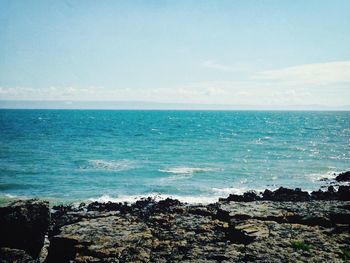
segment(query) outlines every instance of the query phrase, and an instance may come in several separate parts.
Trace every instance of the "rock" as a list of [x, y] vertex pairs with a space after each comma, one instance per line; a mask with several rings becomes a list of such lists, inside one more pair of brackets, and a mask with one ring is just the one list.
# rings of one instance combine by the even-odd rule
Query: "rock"
[[235, 225], [228, 229], [227, 233], [227, 237], [231, 242], [246, 245], [252, 242], [263, 239], [269, 236], [269, 230], [267, 227], [265, 222], [253, 219], [249, 219], [236, 223]]
[[34, 263], [38, 262], [36, 261], [29, 255], [23, 250], [4, 247], [0, 248], [0, 262], [3, 263], [12, 263], [16, 262], [25, 263]]
[[314, 225], [325, 227], [330, 227], [335, 225], [344, 223], [350, 215], [350, 211], [345, 206], [350, 204], [349, 202], [335, 201], [320, 201], [298, 202], [254, 201], [256, 202], [242, 203], [233, 202], [227, 203], [221, 203], [218, 208], [218, 213], [225, 216], [221, 218], [228, 222], [238, 223], [245, 220], [254, 219], [265, 221], [274, 221], [280, 223], [295, 223], [313, 226]]
[[320, 189], [317, 191], [315, 191], [311, 192], [311, 199], [316, 200], [336, 200], [338, 199], [338, 195], [333, 186], [329, 186], [327, 190], [328, 191], [323, 191]]
[[129, 211], [129, 206], [125, 205], [127, 204], [119, 203], [109, 202], [105, 203], [93, 202], [87, 206], [87, 211], [97, 211], [101, 212], [106, 211], [121, 211], [125, 212]]
[[34, 200], [18, 201], [13, 203], [6, 207], [0, 207], [0, 247], [7, 247], [25, 250], [31, 257], [36, 258], [39, 254], [43, 245], [45, 236], [47, 232], [50, 221], [50, 214], [48, 202], [32, 199]]
[[315, 200], [341, 200], [345, 201], [350, 200], [350, 186], [339, 186], [338, 193], [333, 186], [329, 186], [326, 192], [320, 189], [317, 191], [313, 191], [310, 196], [309, 192], [303, 191], [299, 188], [293, 189], [295, 190], [282, 187], [274, 191], [266, 189], [262, 194], [262, 198], [253, 191], [246, 192], [242, 195], [231, 194], [226, 198], [220, 198], [218, 202], [250, 202], [262, 200], [271, 201], [275, 201], [279, 202], [282, 201], [286, 202], [290, 201], [295, 202]]
[[[265, 234], [246, 245], [242, 251], [244, 253], [239, 262], [343, 262], [341, 258], [341, 247], [345, 244], [347, 233], [343, 233], [338, 236], [332, 233], [327, 229], [321, 228], [317, 226], [309, 226], [297, 224], [281, 223], [270, 221], [258, 222], [258, 221], [253, 224], [264, 226], [263, 228], [268, 230], [268, 234]], [[308, 249], [300, 248], [298, 249], [293, 247], [293, 243], [297, 241], [301, 244], [308, 244]]]
[[350, 186], [339, 186], [337, 194], [338, 194], [338, 199], [341, 200], [346, 201], [350, 201]]
[[61, 233], [51, 238], [48, 257], [48, 262], [67, 262], [70, 260], [77, 262], [92, 262], [94, 258], [102, 260], [112, 260], [116, 258], [127, 261], [135, 260], [139, 257], [145, 257], [144, 253], [147, 245], [151, 243], [147, 240], [152, 236], [149, 230], [145, 224], [138, 222], [137, 218], [132, 216], [126, 217], [115, 215], [111, 215], [89, 219], [84, 219], [77, 223], [64, 226], [61, 229]]
[[177, 207], [183, 204], [179, 201], [175, 199], [167, 198], [167, 199], [159, 201], [159, 202], [155, 204], [155, 208], [159, 211], [166, 211], [172, 208]]
[[341, 173], [334, 179], [339, 182], [350, 181], [350, 171], [348, 171], [346, 172]]
[[[225, 201], [210, 205], [185, 205], [175, 200], [169, 199], [159, 203], [152, 200], [145, 200], [129, 205], [128, 212], [114, 211], [67, 211], [66, 214], [74, 214], [80, 217], [78, 221], [61, 226], [59, 232], [50, 238], [50, 246], [47, 262], [207, 262], [291, 262], [295, 261], [308, 262], [341, 262], [343, 248], [347, 246], [349, 239], [350, 202], [337, 200], [331, 201], [311, 201], [307, 202], [277, 201], [255, 201], [249, 202]], [[293, 247], [293, 241], [310, 244], [310, 251], [306, 251]], [[103, 207], [95, 203], [94, 207]]]
[[309, 193], [305, 191], [301, 191], [300, 187], [295, 189], [295, 190], [282, 187], [280, 187], [280, 188], [274, 191], [266, 190], [263, 193], [263, 200], [278, 201], [295, 201], [293, 202], [302, 201], [308, 201], [311, 199]]
[[249, 202], [256, 201], [262, 199], [253, 191], [248, 191], [250, 192], [246, 192], [242, 195], [231, 194], [226, 198], [220, 198], [219, 201], [227, 201], [244, 202]]

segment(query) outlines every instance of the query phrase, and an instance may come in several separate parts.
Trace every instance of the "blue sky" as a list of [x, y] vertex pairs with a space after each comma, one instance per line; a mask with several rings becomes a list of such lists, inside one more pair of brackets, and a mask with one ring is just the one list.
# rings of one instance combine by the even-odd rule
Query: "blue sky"
[[279, 1], [268, 0], [264, 1], [120, 1], [10, 1], [0, 0], [0, 100], [9, 100], [136, 101], [148, 101], [170, 103], [189, 103], [255, 105], [303, 105], [318, 104], [330, 106], [350, 105], [350, 1], [301, 0]]

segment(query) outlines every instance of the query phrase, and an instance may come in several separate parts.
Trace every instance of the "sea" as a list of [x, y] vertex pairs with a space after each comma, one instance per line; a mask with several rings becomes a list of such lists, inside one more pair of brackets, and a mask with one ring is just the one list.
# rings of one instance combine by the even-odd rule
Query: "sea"
[[20, 198], [39, 198], [48, 200], [53, 203], [73, 203], [95, 201], [107, 202], [112, 201], [132, 202], [140, 198], [149, 196], [159, 199], [170, 197], [189, 203], [209, 203], [233, 193], [242, 193], [249, 190], [261, 191], [265, 189], [275, 189], [281, 186], [292, 188], [299, 187], [309, 191], [316, 190], [339, 172], [350, 170], [350, 112], [294, 111], [234, 111], [128, 110], [12, 110], [2, 109], [0, 113], [0, 203]]

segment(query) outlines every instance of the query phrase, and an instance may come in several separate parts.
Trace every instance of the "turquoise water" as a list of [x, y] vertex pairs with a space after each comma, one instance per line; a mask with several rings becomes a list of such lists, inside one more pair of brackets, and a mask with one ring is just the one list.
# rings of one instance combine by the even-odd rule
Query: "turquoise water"
[[209, 202], [233, 192], [237, 193], [250, 189], [275, 188], [279, 186], [298, 187], [309, 190], [316, 189], [323, 183], [318, 180], [332, 173], [350, 169], [350, 112], [288, 112], [246, 111], [119, 111], [85, 110], [0, 110], [0, 198], [23, 197], [38, 197], [60, 202], [91, 200], [108, 200], [131, 201], [139, 196], [160, 195], [161, 197], [172, 196], [188, 202]]

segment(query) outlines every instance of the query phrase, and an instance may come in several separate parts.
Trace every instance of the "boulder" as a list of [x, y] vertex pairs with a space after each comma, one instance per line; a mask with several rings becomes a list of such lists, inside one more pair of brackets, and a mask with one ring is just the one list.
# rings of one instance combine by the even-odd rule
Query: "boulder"
[[246, 192], [242, 195], [231, 194], [226, 198], [220, 198], [219, 201], [227, 201], [244, 202], [249, 202], [256, 201], [262, 199], [253, 191], [248, 191], [250, 192]]
[[33, 200], [17, 201], [5, 207], [0, 207], [0, 247], [6, 247], [24, 250], [33, 258], [37, 258], [43, 245], [46, 233], [47, 233], [50, 222], [49, 202], [32, 199]]
[[346, 172], [341, 173], [334, 179], [339, 182], [350, 181], [350, 171], [348, 171]]
[[266, 189], [263, 193], [263, 200], [276, 201], [292, 201], [296, 202], [303, 201], [308, 201], [311, 199], [309, 193], [305, 191], [303, 191], [299, 188], [293, 189], [295, 190], [282, 187], [281, 187], [274, 191], [271, 191]]

